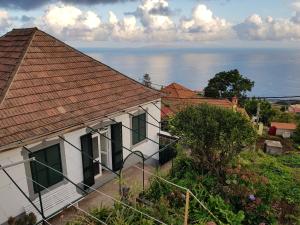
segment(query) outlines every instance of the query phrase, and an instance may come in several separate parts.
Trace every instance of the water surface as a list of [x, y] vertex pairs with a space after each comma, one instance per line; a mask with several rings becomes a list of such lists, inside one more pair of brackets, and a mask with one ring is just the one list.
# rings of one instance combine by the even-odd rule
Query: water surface
[[165, 85], [174, 82], [181, 83], [190, 88], [197, 90], [203, 89], [207, 84], [208, 80], [213, 77], [216, 73], [233, 69], [238, 69], [240, 73], [255, 81], [255, 87], [250, 95], [263, 96], [300, 95], [300, 50], [288, 49], [144, 49], [83, 49], [84, 52], [110, 66], [135, 79], [140, 80], [145, 73], [149, 73], [153, 82]]

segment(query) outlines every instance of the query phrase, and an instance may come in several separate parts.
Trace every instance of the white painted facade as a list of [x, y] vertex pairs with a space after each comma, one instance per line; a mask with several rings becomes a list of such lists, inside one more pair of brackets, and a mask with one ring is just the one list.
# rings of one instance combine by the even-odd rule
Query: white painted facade
[[277, 128], [276, 130], [276, 134], [277, 136], [281, 136], [285, 138], [289, 138], [293, 135], [294, 131], [295, 130], [283, 129]]
[[[41, 217], [9, 179], [4, 172], [0, 170], [0, 224], [5, 224], [10, 216], [15, 217], [24, 213], [34, 212], [39, 220]], [[60, 143], [61, 157], [63, 168], [63, 173], [70, 179], [77, 184], [83, 182], [82, 153], [58, 137], [54, 137], [49, 140], [45, 140], [34, 144], [26, 145], [30, 149], [38, 148], [41, 144], [46, 145], [52, 145], [52, 143]], [[69, 203], [81, 197], [80, 191], [76, 187], [65, 180], [63, 180], [47, 190], [42, 191], [43, 204], [45, 216], [48, 216], [65, 206]], [[28, 162], [27, 165], [22, 164], [11, 167], [6, 170], [27, 195], [32, 199], [38, 208], [40, 208], [38, 195], [33, 193], [31, 176], [30, 175], [30, 166]], [[159, 145], [149, 140], [145, 140], [132, 147], [131, 140], [132, 131], [122, 126], [123, 147], [124, 146], [134, 151], [138, 150], [147, 156], [151, 155], [159, 150]], [[0, 153], [0, 165], [6, 165], [23, 160], [29, 157], [27, 151], [22, 148], [18, 148]], [[65, 139], [80, 149], [81, 147], [80, 137], [90, 131], [88, 128], [82, 128], [62, 135]], [[109, 116], [118, 122], [122, 122], [123, 125], [131, 128], [131, 115], [124, 112]], [[146, 128], [147, 137], [159, 143], [159, 129], [147, 123]], [[160, 122], [160, 110], [150, 102], [142, 105], [145, 110]], [[126, 111], [134, 115], [145, 112], [140, 107], [136, 106]], [[91, 127], [99, 127], [101, 123], [108, 125], [114, 123], [107, 119], [90, 124]], [[146, 113], [146, 120], [151, 123], [160, 126], [158, 122]], [[127, 150], [123, 149], [123, 160], [130, 152]], [[154, 102], [160, 108], [160, 100]], [[158, 160], [158, 153], [153, 158]], [[97, 179], [101, 179], [100, 175]]]

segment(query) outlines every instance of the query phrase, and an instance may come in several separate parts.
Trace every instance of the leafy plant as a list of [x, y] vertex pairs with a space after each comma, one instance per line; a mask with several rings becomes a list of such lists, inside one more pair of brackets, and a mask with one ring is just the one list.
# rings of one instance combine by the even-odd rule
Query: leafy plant
[[175, 116], [170, 122], [171, 132], [183, 138], [183, 142], [191, 149], [193, 161], [200, 171], [207, 172], [209, 171], [220, 178], [224, 177], [224, 172], [227, 165], [231, 160], [247, 146], [253, 144], [256, 138], [256, 133], [248, 120], [241, 114], [230, 110], [205, 104], [201, 105], [195, 106], [190, 106], [175, 115]]
[[221, 98], [228, 98], [230, 99], [235, 96], [242, 100], [246, 97], [246, 92], [251, 91], [254, 85], [254, 82], [240, 74], [238, 70], [234, 69], [236, 70], [227, 71], [227, 72], [224, 71], [217, 74], [211, 79], [209, 80], [208, 85], [204, 90], [205, 95], [206, 97]]

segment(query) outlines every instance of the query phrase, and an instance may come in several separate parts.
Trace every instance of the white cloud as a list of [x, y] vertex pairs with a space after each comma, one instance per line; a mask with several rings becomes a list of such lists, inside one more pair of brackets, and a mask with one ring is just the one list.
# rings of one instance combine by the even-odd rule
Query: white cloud
[[116, 24], [118, 21], [118, 19], [116, 15], [111, 11], [109, 11], [109, 23], [112, 24]]
[[50, 5], [42, 17], [37, 24], [47, 31], [65, 39], [72, 40], [99, 40], [140, 41], [155, 42], [178, 41], [182, 40], [189, 41], [202, 41], [222, 39], [227, 38], [231, 33], [230, 24], [225, 20], [213, 15], [212, 11], [208, 9], [205, 5], [199, 4], [194, 8], [191, 19], [181, 19], [177, 26], [172, 19], [172, 11], [167, 0], [143, 0], [137, 8], [135, 12], [120, 19], [111, 11], [109, 10], [108, 21], [101, 21], [100, 16], [91, 11], [84, 11], [74, 6], [62, 4]]
[[[69, 39], [94, 40], [96, 34], [100, 35], [99, 36], [99, 39], [106, 39], [107, 34], [102, 26], [101, 20], [97, 14], [91, 11], [84, 12], [78, 8], [74, 6], [61, 4], [55, 5], [50, 5], [42, 17], [36, 22], [38, 26], [45, 30], [55, 34], [55, 35]], [[102, 31], [102, 35], [98, 34]]]
[[[242, 22], [234, 26], [224, 19], [217, 16], [204, 4], [199, 4], [195, 6], [191, 13], [191, 17], [180, 17], [177, 23], [173, 19], [174, 12], [170, 7], [168, 0], [142, 0], [134, 12], [119, 18], [118, 18], [114, 12], [109, 11], [107, 21], [102, 21], [101, 16], [94, 11], [84, 10], [78, 7], [61, 3], [49, 5], [41, 17], [34, 20], [34, 25], [60, 38], [68, 40], [107, 41], [105, 40], [127, 41], [160, 42], [185, 41], [195, 42], [208, 41], [212, 41], [237, 38], [241, 40], [300, 40], [300, 0], [294, 1], [291, 6], [294, 11], [293, 17], [286, 19], [278, 19], [270, 17], [263, 18], [259, 15], [255, 14], [251, 15]], [[0, 9], [0, 31], [4, 32], [15, 20], [11, 19], [6, 11]]]
[[231, 24], [224, 19], [214, 16], [212, 11], [205, 6], [207, 5], [199, 4], [193, 9], [192, 18], [188, 19], [182, 19], [180, 24], [180, 28], [181, 34], [183, 39], [193, 41], [201, 41], [212, 40], [225, 39], [231, 36], [232, 34], [231, 28]]
[[157, 31], [158, 30], [168, 30], [176, 28], [174, 23], [170, 17], [170, 12], [169, 5], [168, 1], [164, 0], [143, 0], [141, 4], [142, 5], [139, 5], [135, 13], [135, 15], [141, 19], [141, 22], [146, 29], [151, 31], [153, 30]]
[[291, 3], [292, 9], [297, 12], [300, 11], [300, 1], [298, 0], [299, 1], [295, 1]]
[[115, 40], [131, 41], [136, 40], [143, 40], [144, 38], [144, 31], [143, 27], [137, 25], [137, 22], [136, 17], [132, 16], [127, 16], [123, 18], [123, 19], [119, 21], [116, 16], [113, 12], [109, 12], [109, 27], [111, 35], [111, 38]]
[[300, 40], [300, 13], [296, 12], [292, 18], [288, 19], [275, 19], [271, 17], [262, 18], [261, 16], [255, 14], [249, 17], [243, 22], [235, 26], [234, 28], [237, 33], [238, 37], [243, 40], [272, 40], [276, 41], [283, 40]]
[[5, 32], [9, 29], [12, 24], [11, 19], [7, 11], [3, 10], [0, 10], [0, 30], [1, 32]]

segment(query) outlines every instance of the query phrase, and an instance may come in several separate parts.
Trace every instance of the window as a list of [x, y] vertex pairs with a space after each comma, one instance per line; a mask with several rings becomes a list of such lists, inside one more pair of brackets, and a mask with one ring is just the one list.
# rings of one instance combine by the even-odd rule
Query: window
[[[47, 167], [38, 163], [39, 162], [32, 161], [30, 164], [32, 176], [33, 181], [34, 192], [36, 193], [57, 183], [63, 180], [63, 176], [62, 175]], [[62, 168], [60, 150], [60, 146], [61, 145], [58, 144], [51, 146], [41, 150], [29, 154], [30, 158], [34, 157], [39, 161], [50, 166], [51, 167], [61, 172], [62, 172]], [[34, 183], [37, 182], [38, 184]], [[41, 184], [42, 186], [38, 185]]]
[[134, 145], [140, 142], [145, 139], [146, 139], [146, 114], [144, 113], [133, 117], [132, 118], [132, 130], [133, 128], [132, 135], [132, 144]]

